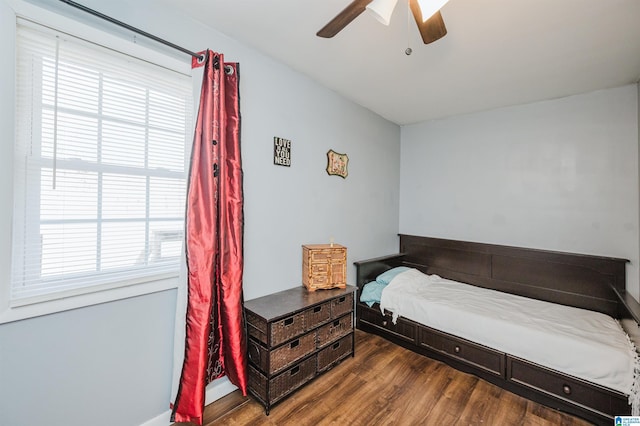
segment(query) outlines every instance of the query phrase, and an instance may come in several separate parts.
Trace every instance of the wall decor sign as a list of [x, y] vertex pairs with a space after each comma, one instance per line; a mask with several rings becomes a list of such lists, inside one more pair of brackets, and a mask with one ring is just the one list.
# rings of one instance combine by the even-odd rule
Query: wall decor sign
[[347, 154], [343, 154], [336, 152], [330, 149], [327, 153], [327, 173], [330, 175], [337, 175], [343, 178], [346, 178], [348, 174], [348, 163], [349, 159]]
[[291, 141], [283, 138], [278, 137], [274, 137], [274, 164], [284, 166], [290, 167], [291, 163]]

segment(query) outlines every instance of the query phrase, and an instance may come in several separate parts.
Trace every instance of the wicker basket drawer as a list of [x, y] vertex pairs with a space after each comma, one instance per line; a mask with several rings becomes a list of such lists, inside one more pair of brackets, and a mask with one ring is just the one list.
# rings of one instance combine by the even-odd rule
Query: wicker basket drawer
[[257, 339], [262, 342], [266, 343], [267, 339], [268, 324], [267, 321], [250, 311], [245, 311], [247, 324], [248, 324], [252, 327], [249, 327], [249, 334]]
[[354, 306], [353, 299], [353, 293], [349, 293], [341, 297], [331, 300], [331, 318], [338, 318], [344, 314], [352, 311]]
[[310, 330], [325, 322], [329, 320], [331, 316], [331, 301], [326, 302], [321, 304], [313, 307], [305, 311], [305, 326], [306, 330]]
[[[260, 341], [266, 345], [275, 346], [293, 338], [305, 332], [305, 313], [301, 312], [268, 324], [266, 322], [262, 323], [261, 318], [250, 315], [246, 316], [249, 324], [249, 335]], [[270, 336], [270, 342], [268, 339]]]
[[339, 361], [353, 353], [353, 337], [351, 333], [334, 343], [319, 351], [317, 355], [318, 359], [318, 372], [324, 371], [334, 366]]
[[318, 329], [317, 334], [317, 345], [319, 349], [334, 341], [350, 333], [353, 330], [352, 323], [353, 325], [352, 314], [348, 314]]
[[249, 390], [259, 399], [264, 403], [269, 405], [274, 403], [281, 399], [313, 378], [316, 373], [316, 356], [314, 355], [274, 377], [270, 380], [258, 370], [250, 365], [249, 384]]
[[249, 349], [248, 353], [250, 361], [266, 374], [275, 374], [293, 364], [316, 349], [316, 333], [312, 332], [286, 343], [275, 349], [269, 350], [253, 339], [249, 339]]
[[626, 395], [581, 380], [577, 378], [573, 378], [518, 358], [507, 356], [507, 380], [540, 391], [558, 399], [570, 401], [588, 407], [592, 410], [612, 417], [630, 411]]

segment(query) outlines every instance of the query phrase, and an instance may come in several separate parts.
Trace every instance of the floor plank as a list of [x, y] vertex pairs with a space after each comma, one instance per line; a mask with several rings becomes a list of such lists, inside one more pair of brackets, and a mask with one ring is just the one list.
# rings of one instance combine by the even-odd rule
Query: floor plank
[[238, 391], [208, 406], [205, 415], [204, 426], [233, 425], [294, 425], [299, 426], [340, 425], [479, 425], [585, 426], [591, 424], [583, 420], [527, 400], [476, 377], [456, 370], [442, 363], [417, 354], [393, 344], [378, 336], [356, 330], [356, 356], [346, 360], [271, 408], [270, 416], [266, 416], [263, 407], [251, 397], [242, 397]]

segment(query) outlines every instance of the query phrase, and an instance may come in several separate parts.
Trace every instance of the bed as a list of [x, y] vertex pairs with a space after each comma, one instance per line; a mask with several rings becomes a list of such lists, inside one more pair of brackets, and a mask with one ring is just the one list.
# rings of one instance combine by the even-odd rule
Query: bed
[[537, 402], [581, 417], [596, 424], [611, 424], [616, 415], [637, 415], [640, 406], [639, 397], [638, 357], [634, 342], [639, 333], [640, 306], [625, 290], [626, 259], [585, 255], [407, 235], [400, 236], [400, 253], [356, 263], [358, 293], [355, 322], [359, 329], [380, 335], [401, 346], [441, 361]]

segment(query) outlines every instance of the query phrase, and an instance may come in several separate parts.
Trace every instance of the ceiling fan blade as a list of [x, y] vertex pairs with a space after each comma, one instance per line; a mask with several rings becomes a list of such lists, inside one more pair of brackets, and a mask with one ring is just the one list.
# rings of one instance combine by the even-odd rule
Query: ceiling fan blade
[[355, 0], [351, 3], [335, 17], [321, 29], [317, 32], [317, 36], [325, 38], [330, 38], [334, 36], [344, 28], [364, 11], [367, 5], [374, 0]]
[[417, 0], [410, 0], [410, 6], [420, 33], [423, 40], [424, 44], [429, 44], [443, 37], [447, 34], [447, 31], [440, 11], [437, 12], [426, 21], [422, 22], [422, 15]]

